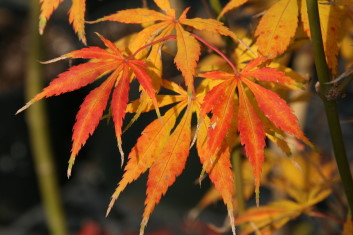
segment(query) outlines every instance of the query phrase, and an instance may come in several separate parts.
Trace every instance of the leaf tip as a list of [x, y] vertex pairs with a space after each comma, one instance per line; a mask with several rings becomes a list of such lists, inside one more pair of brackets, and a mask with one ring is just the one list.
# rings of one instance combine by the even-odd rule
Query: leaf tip
[[256, 202], [256, 206], [259, 207], [259, 206], [260, 202], [259, 204], [260, 198], [260, 192], [259, 185], [257, 182], [255, 190]]
[[106, 212], [106, 215], [105, 215], [107, 218], [115, 202], [116, 198], [117, 197], [112, 197], [112, 198], [109, 204], [108, 208]]
[[228, 202], [227, 205], [228, 214], [229, 218], [229, 222], [231, 227], [232, 233], [234, 235], [236, 235], [235, 222], [233, 210], [234, 210], [233, 207], [232, 203], [230, 202]]
[[148, 222], [149, 217], [148, 219], [148, 217], [143, 217], [143, 219], [141, 223], [140, 230], [140, 231], [139, 235], [143, 235], [144, 233], [145, 228]]
[[124, 152], [123, 152], [121, 140], [118, 140], [118, 147], [121, 157], [121, 169], [123, 167], [124, 161]]
[[69, 165], [68, 167], [67, 174], [68, 180], [71, 176], [72, 168], [74, 164], [75, 160], [75, 155], [73, 154], [71, 154], [69, 161]]
[[22, 112], [28, 108], [28, 107], [34, 103], [34, 101], [32, 100], [28, 102], [23, 106], [23, 107], [18, 110], [15, 114], [16, 115]]

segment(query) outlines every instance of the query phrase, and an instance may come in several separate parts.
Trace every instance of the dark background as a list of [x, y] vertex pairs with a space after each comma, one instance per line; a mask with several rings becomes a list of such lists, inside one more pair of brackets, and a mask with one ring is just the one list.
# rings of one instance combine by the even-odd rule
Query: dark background
[[[120, 167], [120, 157], [112, 124], [102, 121], [93, 135], [79, 153], [73, 171], [73, 175], [69, 181], [66, 177], [67, 162], [70, 155], [72, 127], [80, 104], [91, 89], [96, 86], [93, 84], [83, 89], [46, 100], [46, 104], [55, 164], [60, 186], [60, 195], [63, 201], [67, 223], [71, 234], [84, 234], [85, 229], [97, 230], [97, 234], [137, 234], [144, 206], [146, 174], [140, 179], [128, 186], [117, 201], [109, 217], [105, 219], [105, 213], [111, 196], [124, 171]], [[26, 57], [28, 50], [28, 0], [0, 0], [0, 106], [1, 110], [0, 121], [0, 235], [35, 235], [49, 234], [45, 215], [43, 210], [35, 173], [25, 118], [26, 112], [16, 115], [16, 111], [26, 103], [24, 96]], [[184, 171], [157, 206], [151, 217], [145, 234], [216, 234], [208, 229], [206, 223], [222, 225], [227, 214], [223, 203], [219, 202], [201, 214], [201, 222], [192, 223], [192, 229], [188, 229], [190, 225], [186, 220], [187, 213], [200, 199], [209, 186], [209, 181], [205, 181], [201, 188], [195, 182], [202, 170], [195, 150], [192, 149]], [[69, 1], [65, 0], [48, 22], [43, 38], [43, 60], [51, 59], [84, 46], [78, 40], [68, 22], [67, 11], [69, 7]], [[331, 151], [321, 102], [314, 97], [308, 108], [305, 129], [309, 138], [321, 148], [326, 155], [330, 155]], [[98, 32], [113, 41], [138, 30], [140, 26], [115, 23], [101, 23], [86, 26], [88, 44], [102, 46], [93, 32]], [[137, 7], [141, 6], [141, 1], [89, 0], [87, 4], [86, 20], [93, 20], [121, 9]], [[127, 154], [135, 142], [142, 129], [155, 117], [155, 113], [145, 114], [123, 135], [124, 149]], [[69, 67], [69, 61], [63, 61], [43, 66], [45, 77], [44, 84], [48, 84], [50, 80]], [[351, 120], [353, 115], [351, 90], [348, 90], [346, 97], [339, 102], [343, 120]], [[203, 11], [201, 1], [184, 1], [186, 6], [192, 5], [191, 16]], [[353, 136], [352, 123], [343, 123], [346, 140], [350, 142]], [[348, 153], [351, 160], [353, 158], [352, 145], [348, 143]], [[149, 6], [154, 7], [150, 0]], [[136, 97], [136, 93], [130, 95]]]

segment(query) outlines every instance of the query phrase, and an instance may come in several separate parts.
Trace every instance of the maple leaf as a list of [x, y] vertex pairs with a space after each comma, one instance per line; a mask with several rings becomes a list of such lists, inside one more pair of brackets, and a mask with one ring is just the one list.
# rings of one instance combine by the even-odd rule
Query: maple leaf
[[[199, 59], [200, 53], [200, 46], [197, 40], [184, 29], [182, 25], [189, 26], [198, 30], [204, 30], [235, 38], [237, 38], [232, 31], [231, 31], [220, 22], [213, 19], [204, 19], [198, 18], [188, 19], [186, 15], [190, 8], [185, 9], [178, 19], [174, 9], [170, 6], [169, 0], [153, 0], [156, 4], [165, 14], [152, 10], [142, 8], [123, 10], [90, 23], [105, 21], [115, 21], [125, 23], [141, 24], [154, 23], [138, 33], [130, 48], [139, 48], [147, 42], [162, 38], [169, 34], [174, 30], [176, 31], [177, 51], [174, 61], [177, 67], [182, 73], [185, 79], [185, 82], [191, 91], [194, 90], [193, 86], [193, 78], [195, 74], [195, 68]], [[161, 54], [155, 54], [155, 59], [160, 58]], [[161, 46], [157, 44], [153, 46], [158, 48]], [[161, 66], [157, 69], [161, 70]]]
[[68, 178], [71, 174], [71, 170], [75, 160], [76, 156], [89, 137], [95, 130], [105, 109], [112, 89], [114, 88], [111, 104], [113, 118], [115, 125], [115, 129], [119, 150], [121, 154], [121, 164], [123, 164], [124, 158], [124, 154], [121, 147], [122, 143], [121, 137], [122, 133], [122, 122], [126, 112], [126, 108], [128, 101], [129, 85], [133, 77], [136, 77], [139, 82], [150, 98], [155, 107], [158, 116], [160, 116], [154, 89], [151, 83], [151, 79], [146, 71], [146, 63], [141, 60], [136, 60], [129, 57], [124, 57], [120, 50], [110, 41], [98, 34], [98, 35], [110, 51], [105, 50], [98, 47], [90, 47], [74, 51], [44, 63], [49, 63], [68, 58], [75, 58], [94, 59], [94, 60], [71, 68], [67, 71], [62, 73], [45, 88], [25, 105], [24, 107], [17, 111], [17, 113], [21, 112], [40, 99], [76, 90], [91, 83], [103, 75], [111, 73], [107, 79], [98, 87], [89, 93], [89, 94], [84, 100], [76, 117], [76, 122], [73, 128], [72, 145], [71, 153], [68, 170]]
[[[264, 157], [264, 152], [266, 132], [269, 128], [267, 122], [262, 121], [268, 119], [275, 127], [294, 136], [308, 144], [310, 143], [301, 130], [296, 117], [291, 109], [282, 98], [272, 91], [265, 88], [255, 83], [252, 79], [274, 83], [283, 84], [288, 84], [292, 82], [290, 78], [276, 69], [267, 67], [255, 68], [266, 61], [267, 57], [260, 57], [251, 61], [239, 73], [233, 65], [234, 73], [218, 71], [205, 72], [199, 75], [201, 77], [223, 81], [215, 87], [205, 96], [204, 102], [201, 108], [201, 118], [205, 118], [207, 113], [212, 112], [211, 126], [208, 131], [208, 135], [214, 137], [209, 139], [208, 143], [209, 153], [210, 157], [220, 149], [222, 141], [229, 133], [230, 120], [235, 119], [234, 105], [238, 106], [237, 110], [238, 128], [241, 144], [244, 145], [246, 155], [253, 167], [255, 181], [257, 200], [257, 205], [259, 202], [259, 190], [261, 170]], [[257, 106], [253, 100], [252, 95], [255, 96]], [[235, 93], [237, 91], [238, 98], [236, 100]]]
[[236, 8], [246, 3], [249, 0], [230, 0], [225, 6], [222, 10], [217, 18], [220, 19], [222, 16], [235, 8]]
[[[109, 213], [114, 203], [126, 186], [132, 182], [149, 169], [149, 175], [147, 185], [147, 195], [145, 203], [146, 206], [141, 224], [141, 235], [154, 208], [159, 202], [161, 197], [174, 182], [176, 177], [183, 171], [189, 151], [191, 139], [191, 117], [194, 112], [199, 116], [201, 103], [205, 95], [205, 87], [203, 82], [197, 90], [194, 98], [190, 98], [189, 93], [175, 83], [163, 80], [162, 85], [163, 87], [176, 93], [175, 95], [157, 95], [157, 99], [160, 107], [176, 103], [161, 118], [162, 122], [156, 120], [149, 124], [144, 130], [129, 155], [128, 160], [123, 177], [119, 183], [113, 195], [107, 211]], [[230, 169], [230, 155], [228, 147], [221, 158], [212, 166], [214, 170], [207, 168], [207, 172], [210, 173], [210, 178], [222, 196], [228, 208], [228, 213], [231, 219], [232, 226], [235, 232], [232, 202], [233, 185], [232, 182], [232, 172]], [[141, 108], [139, 100], [137, 100], [128, 105], [127, 112], [135, 112]], [[201, 162], [204, 162], [204, 158], [206, 149], [201, 144], [202, 140], [198, 145]], [[154, 107], [147, 104], [141, 112], [151, 111]], [[176, 119], [180, 117], [180, 121], [177, 123]], [[202, 130], [201, 133], [208, 133]], [[206, 137], [204, 134], [201, 139]]]
[[[84, 25], [85, 21], [84, 19], [86, 4], [86, 0], [72, 0], [72, 5], [69, 11], [69, 20], [78, 36], [81, 41], [86, 45], [87, 44], [85, 34]], [[61, 2], [63, 2], [63, 0], [38, 0], [41, 4], [41, 12], [39, 18], [39, 31], [42, 35], [47, 22], [50, 18], [53, 13], [58, 7]]]
[[[264, 15], [261, 19], [256, 29], [255, 34], [257, 38], [256, 43], [258, 47], [258, 52], [262, 55], [274, 58], [284, 53], [295, 37], [296, 30], [298, 27], [298, 14], [304, 27], [304, 30], [310, 39], [310, 33], [307, 9], [306, 4], [306, 0], [281, 0], [274, 3]], [[321, 28], [325, 53], [329, 67], [335, 75], [337, 72], [337, 57], [339, 50], [339, 43], [342, 37], [342, 30], [344, 30], [342, 21], [345, 17], [349, 16], [353, 17], [350, 13], [351, 11], [348, 5], [352, 6], [350, 2], [342, 0], [335, 4], [328, 2], [319, 2], [319, 11]], [[341, 9], [340, 5], [344, 5], [345, 7]]]
[[277, 166], [276, 170], [272, 170], [269, 185], [275, 185], [277, 190], [280, 190], [286, 197], [289, 196], [292, 200], [286, 199], [278, 200], [267, 205], [256, 208], [250, 208], [243, 213], [235, 220], [236, 224], [245, 224], [241, 234], [249, 234], [256, 231], [262, 234], [271, 234], [276, 230], [284, 226], [290, 220], [294, 219], [302, 214], [306, 214], [310, 216], [318, 216], [314, 209], [315, 205], [329, 196], [332, 192], [330, 185], [334, 184], [337, 180], [335, 169], [334, 162], [328, 162], [323, 165], [321, 156], [315, 153], [309, 155], [311, 161], [307, 161], [307, 156], [296, 155], [291, 158], [285, 158], [275, 155], [269, 156], [270, 160], [276, 162]]
[[292, 38], [294, 37], [298, 23], [298, 4], [297, 0], [282, 0], [275, 3], [266, 13], [261, 19], [257, 28], [255, 32], [255, 36], [258, 37], [256, 44], [259, 48], [260, 53], [265, 56], [275, 57], [279, 54], [282, 54], [287, 48]]
[[[337, 67], [338, 63], [337, 58], [339, 51], [339, 44], [338, 44], [342, 37], [342, 33], [344, 29], [342, 22], [347, 16], [348, 12], [348, 8], [341, 9], [339, 5], [323, 3], [325, 4], [318, 4], [319, 8], [319, 13], [324, 49], [328, 65], [331, 70], [335, 75], [337, 72]], [[309, 37], [311, 37], [310, 32], [309, 21], [308, 17], [306, 0], [301, 0], [301, 18], [305, 31]]]

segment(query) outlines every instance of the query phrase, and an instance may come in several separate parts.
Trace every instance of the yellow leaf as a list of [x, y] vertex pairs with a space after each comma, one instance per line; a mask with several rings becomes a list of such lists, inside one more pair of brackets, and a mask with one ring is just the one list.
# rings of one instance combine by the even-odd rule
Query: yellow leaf
[[69, 12], [69, 21], [73, 26], [74, 30], [78, 35], [79, 39], [86, 45], [87, 43], [85, 35], [85, 28], [84, 26], [85, 22], [85, 18], [86, 0], [72, 0], [72, 5]]
[[201, 52], [200, 46], [196, 39], [192, 36], [191, 36], [189, 32], [185, 31], [180, 24], [176, 24], [177, 42], [178, 51], [176, 55], [174, 60], [178, 68], [182, 73], [185, 79], [185, 82], [188, 87], [193, 88], [193, 78], [195, 74], [195, 70], [199, 56]]
[[222, 10], [218, 17], [217, 18], [219, 19], [225, 14], [231, 10], [240, 6], [247, 2], [249, 0], [231, 0], [231, 2], [230, 0]]
[[[325, 4], [319, 4], [319, 12], [324, 48], [327, 61], [329, 67], [335, 75], [337, 72], [337, 63], [338, 65], [337, 56], [339, 51], [338, 42], [341, 40], [343, 27], [342, 27], [342, 22], [345, 17], [345, 13], [339, 7], [335, 5]], [[302, 0], [301, 5], [301, 18], [303, 22], [304, 30], [310, 38], [311, 37], [307, 9], [306, 0]]]
[[264, 56], [268, 56], [272, 58], [276, 57], [278, 54], [282, 54], [287, 48], [295, 34], [298, 22], [298, 5], [297, 0], [282, 0], [275, 3], [265, 14], [262, 18], [256, 30], [255, 35], [258, 37], [256, 43], [258, 47], [258, 51]]

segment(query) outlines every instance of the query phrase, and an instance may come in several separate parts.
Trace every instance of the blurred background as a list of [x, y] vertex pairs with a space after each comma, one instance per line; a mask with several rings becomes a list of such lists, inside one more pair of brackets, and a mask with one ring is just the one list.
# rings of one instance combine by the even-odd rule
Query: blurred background
[[[37, 0], [0, 0], [0, 105], [1, 109], [0, 134], [0, 235], [42, 235], [51, 233], [48, 227], [48, 218], [44, 209], [43, 199], [40, 192], [38, 178], [45, 178], [49, 170], [55, 178], [44, 183], [51, 185], [54, 181], [55, 194], [60, 204], [56, 205], [58, 216], [64, 219], [67, 234], [86, 235], [98, 235], [137, 234], [144, 206], [146, 175], [127, 187], [118, 200], [109, 216], [105, 219], [105, 213], [112, 194], [123, 173], [120, 167], [120, 158], [112, 123], [102, 121], [93, 135], [80, 152], [74, 167], [72, 177], [68, 180], [66, 176], [67, 162], [70, 155], [72, 129], [78, 109], [84, 98], [95, 85], [90, 85], [77, 91], [48, 99], [15, 116], [16, 111], [28, 101], [29, 87], [34, 83], [43, 87], [68, 67], [83, 61], [62, 61], [47, 65], [40, 65], [39, 61], [48, 60], [84, 46], [77, 38], [68, 22], [67, 12], [70, 6], [70, 1], [64, 1], [48, 22], [43, 36], [39, 38], [39, 44], [32, 44], [39, 32], [31, 26], [38, 24], [37, 17], [33, 17], [32, 7], [38, 8]], [[227, 213], [222, 201], [215, 203], [200, 215], [200, 220], [189, 223], [186, 219], [189, 210], [195, 206], [209, 188], [209, 181], [205, 180], [201, 187], [195, 183], [201, 171], [201, 167], [195, 150], [192, 148], [185, 170], [158, 205], [152, 215], [146, 233], [147, 235], [188, 234], [219, 234], [209, 228], [207, 222], [222, 226]], [[312, 96], [310, 105], [303, 107], [305, 119], [304, 126], [308, 137], [329, 157], [331, 151], [321, 101]], [[98, 32], [113, 41], [140, 29], [140, 26], [106, 22], [86, 26], [88, 45], [103, 46], [93, 32]], [[142, 1], [138, 0], [123, 1], [111, 0], [88, 0], [87, 5], [86, 20], [94, 20], [122, 9], [138, 7], [142, 7]], [[351, 87], [339, 104], [341, 108], [344, 131], [347, 143], [353, 139], [352, 121], [353, 116]], [[143, 115], [123, 136], [124, 149], [127, 153], [135, 143], [141, 131], [156, 115], [152, 113]], [[177, 7], [192, 6], [189, 17], [209, 17], [201, 0], [172, 1]], [[50, 160], [43, 165], [37, 166], [33, 151], [42, 151], [43, 146], [45, 154], [51, 156], [54, 168], [48, 167]], [[42, 105], [45, 111], [42, 117], [31, 116], [28, 111]], [[41, 141], [42, 147], [34, 147], [36, 134], [43, 130], [47, 132]], [[251, 18], [246, 14], [233, 19], [247, 27]], [[39, 81], [28, 80], [28, 75], [34, 71], [32, 66], [37, 67]], [[40, 121], [39, 129], [30, 129], [28, 124], [32, 122]], [[353, 159], [352, 145], [348, 143], [348, 153], [351, 160]], [[311, 69], [312, 62], [310, 58], [303, 63]], [[33, 57], [33, 49], [38, 46], [37, 54]], [[151, 1], [147, 1], [150, 7], [154, 7]], [[312, 91], [315, 80], [311, 82]]]

